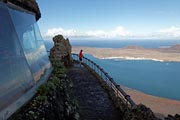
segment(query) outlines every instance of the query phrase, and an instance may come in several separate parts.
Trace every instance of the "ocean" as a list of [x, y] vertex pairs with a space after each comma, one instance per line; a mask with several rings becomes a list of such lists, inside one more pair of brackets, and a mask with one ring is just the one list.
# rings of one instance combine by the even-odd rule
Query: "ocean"
[[180, 86], [179, 88], [180, 82], [180, 62], [160, 62], [149, 60], [133, 60], [113, 59], [100, 59], [96, 58], [91, 55], [87, 54], [83, 55], [92, 60], [99, 65], [106, 71], [107, 71], [110, 76], [119, 84], [127, 87], [130, 88], [152, 95], [171, 99], [180, 100]]
[[141, 46], [147, 48], [164, 48], [169, 47], [176, 44], [180, 44], [180, 40], [72, 40], [70, 41], [73, 46], [82, 46], [93, 47], [108, 48], [106, 47], [111, 48], [121, 48], [127, 46]]
[[[180, 44], [180, 40], [91, 40], [87, 39], [89, 40], [70, 40], [70, 44], [73, 46], [81, 46], [92, 47], [109, 48], [121, 48], [127, 46], [141, 46], [147, 48], [164, 48], [169, 47], [173, 45]], [[45, 40], [45, 43], [48, 50], [53, 46], [53, 44], [52, 40]]]
[[[106, 71], [107, 71], [112, 78], [119, 84], [151, 95], [177, 100], [180, 100], [180, 86], [179, 88], [180, 82], [180, 62], [161, 62], [149, 60], [135, 60], [113, 59], [100, 59], [96, 58], [91, 55], [87, 54], [83, 55], [92, 60], [102, 67]], [[105, 41], [99, 40], [72, 40], [70, 42], [72, 46], [79, 46], [98, 47], [119, 48], [127, 46], [134, 45], [141, 46], [147, 48], [156, 48], [169, 47], [176, 44], [180, 44], [180, 40], [126, 40], [103, 40]], [[47, 42], [48, 50], [52, 44], [52, 43]]]

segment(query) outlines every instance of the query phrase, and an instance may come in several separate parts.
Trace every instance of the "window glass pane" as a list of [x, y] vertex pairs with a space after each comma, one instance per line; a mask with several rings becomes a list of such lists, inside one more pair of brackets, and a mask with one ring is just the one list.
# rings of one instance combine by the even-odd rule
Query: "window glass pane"
[[0, 110], [1, 110], [9, 104], [13, 102], [14, 101], [33, 85], [33, 80], [31, 72], [29, 68], [21, 46], [20, 45], [17, 35], [10, 17], [7, 7], [4, 3], [0, 2], [0, 69]]
[[15, 10], [11, 9], [9, 9], [10, 14], [14, 25], [16, 30], [25, 55], [32, 72], [35, 82], [39, 80], [41, 76], [44, 72], [44, 70], [50, 67], [50, 62], [49, 62], [45, 47], [40, 34], [38, 27], [36, 23], [35, 16], [32, 14]]
[[[26, 52], [28, 51], [32, 51], [37, 49], [37, 47], [35, 43], [35, 38], [34, 31], [32, 30], [27, 30], [23, 35], [23, 46]], [[30, 28], [32, 27], [34, 26], [30, 26]]]
[[46, 48], [44, 42], [44, 40], [43, 40], [41, 35], [37, 24], [34, 24], [34, 28], [37, 41], [37, 46], [41, 55], [42, 59], [39, 59], [39, 63], [42, 68], [45, 69], [47, 66], [48, 61], [49, 63], [49, 58], [48, 57]]

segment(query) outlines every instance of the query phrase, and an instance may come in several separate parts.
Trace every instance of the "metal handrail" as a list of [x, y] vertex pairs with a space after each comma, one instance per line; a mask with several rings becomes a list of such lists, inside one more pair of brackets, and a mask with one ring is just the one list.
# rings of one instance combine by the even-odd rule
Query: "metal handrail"
[[[83, 56], [83, 60], [82, 58], [83, 64], [85, 64], [95, 72], [101, 79], [105, 81], [108, 86], [115, 92], [117, 97], [121, 97], [124, 101], [132, 106], [135, 106], [136, 105], [134, 101], [131, 99], [130, 95], [127, 94], [114, 80], [107, 72], [105, 72], [103, 68], [102, 68], [94, 62], [91, 60]], [[78, 54], [74, 54], [73, 52], [72, 56], [73, 60], [78, 61], [79, 61], [79, 57]]]

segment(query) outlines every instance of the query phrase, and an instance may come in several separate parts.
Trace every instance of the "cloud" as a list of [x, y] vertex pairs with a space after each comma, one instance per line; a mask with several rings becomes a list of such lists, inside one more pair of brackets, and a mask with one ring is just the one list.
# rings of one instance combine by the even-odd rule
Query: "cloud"
[[132, 34], [126, 30], [125, 31], [124, 27], [120, 26], [116, 27], [115, 29], [107, 31], [101, 30], [89, 31], [84, 34], [88, 36], [90, 37], [94, 37], [105, 38], [111, 38], [126, 37], [130, 37]]
[[147, 33], [135, 34], [131, 34], [133, 35], [129, 38], [142, 39], [180, 39], [180, 28], [174, 26], [170, 26], [172, 27], [160, 29], [155, 31], [155, 32]]
[[96, 30], [94, 31], [89, 31], [85, 33], [85, 36], [92, 37], [102, 37], [103, 38], [107, 36], [107, 33], [105, 31], [101, 30]]
[[117, 36], [122, 37], [131, 36], [131, 33], [126, 30], [121, 26], [120, 26], [116, 27], [116, 29], [111, 31], [110, 32], [110, 36], [113, 37], [119, 37]]
[[160, 33], [161, 37], [167, 37], [180, 38], [180, 28], [173, 26], [169, 27], [171, 28], [167, 28], [159, 30], [159, 35]]
[[48, 29], [48, 31], [46, 33], [42, 34], [45, 39], [53, 39], [51, 38], [58, 34], [62, 34], [64, 37], [77, 38], [87, 38], [94, 39], [92, 38], [108, 39], [112, 38], [123, 39], [180, 39], [180, 28], [173, 26], [171, 26], [171, 27], [158, 30], [156, 32], [150, 33], [144, 33], [138, 34], [132, 33], [127, 30], [123, 27], [121, 26], [117, 26], [116, 28], [109, 30], [96, 30], [82, 31], [78, 31], [74, 29], [66, 29], [66, 30], [62, 28], [54, 28]]
[[81, 32], [74, 29], [68, 29], [66, 30], [62, 28], [54, 28], [48, 29], [48, 31], [42, 34], [45, 39], [50, 39], [56, 35], [59, 34], [61, 34], [66, 37], [77, 37], [92, 38], [116, 38], [127, 37], [131, 36], [130, 32], [128, 32], [128, 31], [123, 28], [125, 27], [119, 26], [114, 29], [108, 31], [102, 30], [93, 30], [95, 31], [91, 30], [86, 32]]
[[54, 37], [56, 35], [60, 34], [66, 37], [76, 36], [77, 32], [76, 30], [72, 29], [68, 29], [66, 30], [62, 28], [50, 28], [52, 29], [47, 29], [49, 30], [45, 33], [43, 33], [43, 37], [47, 39]]

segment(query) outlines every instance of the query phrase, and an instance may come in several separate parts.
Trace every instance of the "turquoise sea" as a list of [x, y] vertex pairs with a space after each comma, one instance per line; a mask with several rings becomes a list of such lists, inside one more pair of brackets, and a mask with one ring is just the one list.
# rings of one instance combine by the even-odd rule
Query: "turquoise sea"
[[[161, 62], [149, 60], [135, 60], [113, 59], [100, 59], [96, 58], [91, 55], [85, 53], [85, 57], [87, 57], [92, 60], [98, 64], [113, 77], [115, 81], [119, 84], [133, 89], [138, 90], [151, 95], [158, 96], [171, 99], [180, 100], [180, 62]], [[104, 41], [100, 40], [89, 40], [85, 41], [79, 40], [74, 40], [70, 41], [72, 45], [79, 46], [100, 47], [108, 47], [115, 48], [127, 46], [132, 45], [136, 45], [141, 46], [147, 48], [153, 48], [168, 47], [176, 44], [180, 44], [180, 40], [163, 40], [165, 41], [159, 40], [128, 40], [130, 41], [124, 40], [120, 41], [112, 40], [111, 41], [107, 40]], [[50, 44], [48, 43], [49, 48]]]
[[133, 89], [138, 90], [151, 95], [158, 96], [171, 99], [180, 100], [180, 62], [160, 62], [149, 60], [133, 60], [113, 59], [100, 59], [96, 58], [91, 55], [86, 54], [85, 57], [87, 57], [95, 62], [107, 71], [111, 77], [113, 77], [115, 81], [119, 84]]

